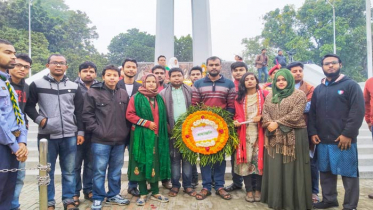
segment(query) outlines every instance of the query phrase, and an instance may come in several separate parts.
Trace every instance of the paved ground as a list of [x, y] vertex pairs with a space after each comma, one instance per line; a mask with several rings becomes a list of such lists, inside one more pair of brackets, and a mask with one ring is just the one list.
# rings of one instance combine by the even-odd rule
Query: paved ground
[[[117, 210], [121, 209], [138, 210], [194, 210], [207, 210], [205, 209], [224, 210], [259, 209], [268, 209], [265, 204], [259, 203], [249, 203], [244, 200], [245, 193], [244, 190], [235, 191], [232, 195], [233, 199], [227, 202], [214, 194], [203, 201], [198, 201], [182, 192], [181, 191], [177, 197], [171, 198], [169, 203], [163, 204], [156, 201], [148, 201], [146, 205], [142, 207], [138, 207], [135, 203], [137, 198], [127, 194], [127, 182], [122, 182], [122, 195], [131, 201], [130, 205], [122, 207], [109, 205], [102, 208], [105, 210]], [[30, 210], [39, 209], [38, 200], [38, 189], [35, 183], [27, 182], [24, 187], [20, 199], [22, 210]], [[368, 193], [373, 193], [373, 179], [360, 179], [360, 195], [359, 210], [373, 210], [373, 200], [367, 197]], [[63, 209], [63, 205], [61, 203], [61, 183], [56, 183], [56, 193], [57, 209]], [[344, 194], [342, 182], [340, 179], [338, 183], [339, 200], [340, 206], [343, 202], [343, 198]], [[85, 201], [82, 196], [80, 208], [82, 210], [90, 209], [91, 202]], [[161, 193], [166, 195], [168, 191], [161, 187]], [[342, 205], [340, 208], [333, 208], [332, 210], [342, 209]], [[201, 190], [201, 185], [199, 185], [197, 190]], [[228, 182], [225, 184], [229, 184], [232, 182]]]

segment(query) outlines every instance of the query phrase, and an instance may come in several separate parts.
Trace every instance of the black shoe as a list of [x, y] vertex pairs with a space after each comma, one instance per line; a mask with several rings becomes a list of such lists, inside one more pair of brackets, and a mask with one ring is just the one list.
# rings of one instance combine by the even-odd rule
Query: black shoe
[[338, 207], [339, 205], [337, 201], [335, 202], [327, 202], [321, 201], [323, 202], [315, 203], [313, 205], [314, 209], [326, 209], [334, 207]]
[[[68, 204], [64, 204], [64, 210], [79, 210], [78, 206], [77, 208], [74, 203], [70, 203]], [[74, 207], [70, 207], [68, 208], [69, 205], [74, 205]]]
[[130, 188], [132, 189], [128, 189], [127, 192], [132, 195], [136, 197], [139, 197], [140, 195], [140, 193], [138, 189], [136, 188]]
[[241, 187], [236, 186], [233, 182], [232, 184], [224, 188], [224, 189], [226, 192], [230, 192], [241, 189], [243, 188]]
[[198, 184], [198, 177], [197, 179], [193, 179], [191, 184], [194, 190]]

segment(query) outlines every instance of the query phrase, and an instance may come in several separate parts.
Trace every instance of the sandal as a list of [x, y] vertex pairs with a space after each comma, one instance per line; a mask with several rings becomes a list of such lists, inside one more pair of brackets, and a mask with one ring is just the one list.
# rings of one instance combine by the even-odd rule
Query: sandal
[[89, 193], [84, 193], [84, 198], [85, 200], [89, 200], [89, 201], [93, 202], [93, 198], [92, 200], [93, 196], [93, 193], [91, 192]]
[[169, 202], [169, 199], [166, 197], [160, 194], [156, 194], [151, 196], [151, 200], [153, 200], [158, 201], [162, 203], [166, 203]]
[[195, 197], [197, 193], [196, 192], [193, 188], [186, 188], [186, 190], [185, 188], [183, 192], [187, 194], [192, 197]]
[[195, 195], [197, 196], [195, 196], [197, 200], [204, 200], [206, 197], [211, 195], [211, 192], [205, 188], [203, 188], [200, 192]]
[[144, 206], [146, 202], [147, 195], [142, 195], [144, 196], [139, 196], [141, 197], [137, 199], [136, 204], [136, 205], [140, 206]]
[[252, 193], [251, 194], [250, 196], [248, 193], [247, 193], [245, 197], [245, 200], [248, 202], [253, 203], [255, 200]]
[[315, 205], [315, 203], [319, 203], [320, 202], [319, 198], [317, 194], [312, 194], [312, 201]]
[[254, 201], [256, 202], [260, 202], [261, 200], [261, 192], [260, 191], [256, 191], [254, 197]]
[[223, 187], [219, 188], [216, 192], [216, 195], [218, 195], [225, 200], [230, 200], [232, 199], [231, 195], [227, 192], [225, 191]]
[[77, 208], [80, 204], [80, 201], [78, 196], [74, 196], [73, 199], [74, 204]]
[[172, 197], [176, 197], [177, 196], [179, 192], [179, 188], [171, 188], [169, 194], [168, 192], [168, 196]]

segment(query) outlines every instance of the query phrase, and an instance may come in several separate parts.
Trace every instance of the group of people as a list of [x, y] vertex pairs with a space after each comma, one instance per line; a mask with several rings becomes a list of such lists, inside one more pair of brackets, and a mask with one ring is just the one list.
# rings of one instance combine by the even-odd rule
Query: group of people
[[[320, 60], [326, 78], [315, 88], [303, 80], [303, 64], [297, 61], [286, 66], [278, 65], [272, 70], [272, 84], [262, 87], [257, 76], [249, 71], [244, 61], [236, 61], [231, 66], [232, 80], [221, 75], [222, 62], [219, 57], [213, 56], [206, 59], [207, 75], [202, 78], [202, 68], [198, 66], [192, 68], [188, 75], [193, 83], [191, 87], [183, 83], [185, 76], [183, 70], [175, 66], [168, 71], [160, 59], [167, 59], [163, 56], [158, 57], [159, 65], [154, 66], [149, 74], [143, 76], [141, 84], [135, 81], [138, 65], [136, 60], [127, 58], [122, 62], [122, 71], [113, 65], [106, 65], [101, 73], [102, 82], [97, 81], [97, 66], [88, 60], [79, 66], [79, 77], [73, 82], [64, 75], [69, 63], [63, 55], [54, 54], [49, 57], [46, 66], [51, 72], [27, 86], [24, 81], [33, 61], [25, 54], [16, 54], [14, 47], [8, 41], [0, 39], [0, 102], [1, 106], [0, 169], [23, 167], [28, 154], [27, 145], [27, 122], [24, 113], [39, 126], [38, 139], [48, 139], [48, 162], [52, 164], [49, 174], [51, 181], [48, 187], [48, 209], [54, 209], [56, 204], [54, 178], [56, 160], [59, 155], [62, 180], [62, 199], [65, 209], [78, 209], [80, 193], [83, 189], [84, 198], [92, 201], [91, 210], [102, 209], [103, 204], [129, 205], [130, 201], [120, 195], [122, 173], [127, 173], [129, 182], [128, 193], [139, 197], [135, 203], [140, 206], [145, 205], [148, 198], [161, 202], [169, 202], [169, 197], [177, 196], [182, 186], [184, 193], [199, 200], [207, 199], [214, 187], [216, 194], [226, 201], [232, 199], [230, 192], [241, 189], [245, 185], [245, 200], [249, 202], [262, 202], [274, 209], [324, 209], [339, 206], [337, 199], [337, 175], [341, 175], [346, 192], [343, 209], [356, 209], [359, 197], [359, 186], [356, 138], [364, 116], [364, 100], [362, 91], [356, 82], [340, 73], [342, 62], [338, 55], [328, 54]], [[196, 193], [198, 178], [196, 165], [191, 164], [175, 146], [172, 131], [176, 121], [191, 107], [201, 103], [207, 106], [221, 107], [232, 114], [239, 139], [239, 144], [231, 158], [233, 183], [225, 187], [226, 161], [201, 166], [202, 190]], [[24, 174], [20, 173], [0, 173], [0, 209], [19, 209], [18, 200]], [[129, 152], [128, 172], [121, 171], [124, 163], [125, 147]], [[169, 191], [168, 196], [162, 195], [159, 190], [159, 180]], [[322, 190], [322, 201], [318, 202], [319, 171]], [[108, 192], [104, 189], [107, 176]], [[164, 82], [167, 74], [169, 83]], [[84, 168], [82, 178], [82, 164]]]

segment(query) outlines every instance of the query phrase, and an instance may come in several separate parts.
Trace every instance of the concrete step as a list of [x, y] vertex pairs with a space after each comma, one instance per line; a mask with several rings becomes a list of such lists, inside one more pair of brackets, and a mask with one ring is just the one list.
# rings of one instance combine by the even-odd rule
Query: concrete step
[[369, 154], [365, 154], [361, 155], [359, 153], [358, 158], [359, 156], [358, 161], [359, 167], [362, 166], [371, 166], [373, 162], [373, 153]]
[[361, 156], [359, 155], [369, 154], [373, 154], [373, 141], [369, 144], [360, 144], [358, 143], [357, 145], [359, 158]]

